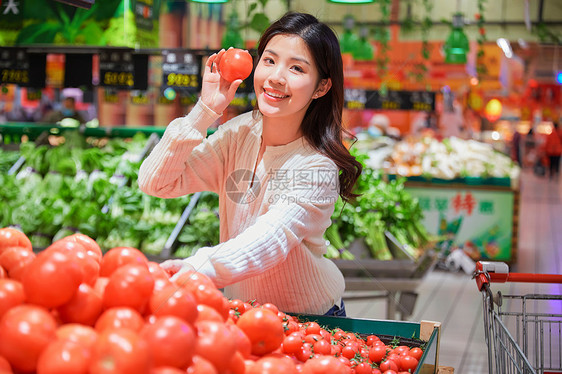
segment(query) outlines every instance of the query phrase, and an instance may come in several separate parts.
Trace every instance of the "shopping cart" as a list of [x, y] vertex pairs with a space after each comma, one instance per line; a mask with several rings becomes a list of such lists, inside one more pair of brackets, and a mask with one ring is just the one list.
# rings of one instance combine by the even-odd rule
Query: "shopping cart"
[[476, 264], [476, 270], [474, 274], [478, 288], [482, 293], [485, 337], [488, 348], [488, 362], [490, 374], [501, 373], [545, 374], [556, 373], [562, 373], [562, 295], [529, 294], [525, 295], [502, 295], [501, 292], [493, 293], [490, 287], [490, 282], [562, 283], [562, 275], [515, 273], [509, 273], [509, 268], [507, 264], [499, 262], [489, 262], [481, 261]]

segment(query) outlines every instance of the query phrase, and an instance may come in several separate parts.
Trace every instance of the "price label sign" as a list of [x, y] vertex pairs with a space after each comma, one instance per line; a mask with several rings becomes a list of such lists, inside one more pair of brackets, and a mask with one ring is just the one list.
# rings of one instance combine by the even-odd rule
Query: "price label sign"
[[46, 69], [46, 58], [45, 54], [30, 55], [24, 48], [0, 48], [0, 84], [15, 84], [24, 87], [33, 87], [40, 88], [45, 87]]
[[418, 111], [423, 111], [430, 112], [435, 110], [435, 93], [427, 91], [415, 91], [410, 93], [410, 100], [411, 110]]
[[132, 52], [125, 50], [102, 50], [99, 55], [100, 86], [122, 89], [133, 89], [135, 85], [134, 66]]
[[365, 109], [367, 101], [367, 91], [360, 89], [346, 89], [344, 92], [344, 108], [352, 110], [358, 110]]
[[191, 94], [199, 92], [201, 83], [200, 68], [201, 65], [199, 57], [192, 53], [181, 51], [163, 51], [164, 60], [162, 65], [163, 79], [162, 84], [163, 91], [169, 88], [183, 95]]

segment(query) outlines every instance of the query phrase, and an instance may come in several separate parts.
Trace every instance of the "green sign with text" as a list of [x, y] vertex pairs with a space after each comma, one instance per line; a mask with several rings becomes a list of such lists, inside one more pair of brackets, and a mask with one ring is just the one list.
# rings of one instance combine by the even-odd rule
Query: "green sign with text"
[[425, 187], [407, 187], [408, 192], [418, 199], [420, 206], [424, 212], [423, 224], [430, 233], [440, 237], [439, 247], [446, 249], [462, 248], [474, 259], [488, 259], [509, 261], [512, 256], [512, 246], [514, 203], [514, 193], [510, 191], [493, 191], [487, 190], [454, 188], [448, 189]]

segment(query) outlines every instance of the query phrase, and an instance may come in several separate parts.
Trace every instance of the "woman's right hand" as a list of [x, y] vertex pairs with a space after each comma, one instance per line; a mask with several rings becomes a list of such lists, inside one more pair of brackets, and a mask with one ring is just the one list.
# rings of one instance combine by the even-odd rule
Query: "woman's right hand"
[[220, 51], [210, 56], [207, 60], [204, 71], [201, 94], [201, 101], [216, 113], [221, 114], [233, 99], [238, 86], [242, 83], [241, 79], [230, 82], [222, 78], [218, 70], [218, 66], [222, 57], [225, 52], [224, 48]]

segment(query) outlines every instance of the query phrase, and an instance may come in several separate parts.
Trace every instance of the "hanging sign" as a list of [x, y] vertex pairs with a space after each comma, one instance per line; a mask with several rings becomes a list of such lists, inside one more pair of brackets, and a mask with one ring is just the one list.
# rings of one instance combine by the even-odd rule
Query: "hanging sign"
[[134, 67], [132, 52], [127, 50], [104, 50], [99, 53], [100, 86], [122, 89], [131, 89], [135, 86]]
[[164, 61], [162, 65], [163, 78], [162, 85], [162, 89], [172, 88], [173, 89], [181, 94], [191, 94], [199, 92], [201, 79], [200, 74], [200, 59], [195, 54], [182, 51], [172, 51], [166, 50], [163, 51]]
[[0, 48], [0, 84], [16, 84], [23, 87], [32, 87], [41, 88], [45, 87], [46, 71], [46, 54], [36, 54], [30, 55], [24, 48]]
[[348, 109], [356, 109], [360, 110], [365, 109], [399, 110], [430, 111], [435, 111], [435, 93], [426, 91], [398, 91], [388, 90], [383, 94], [379, 91], [359, 89], [346, 89], [344, 93], [344, 106]]

